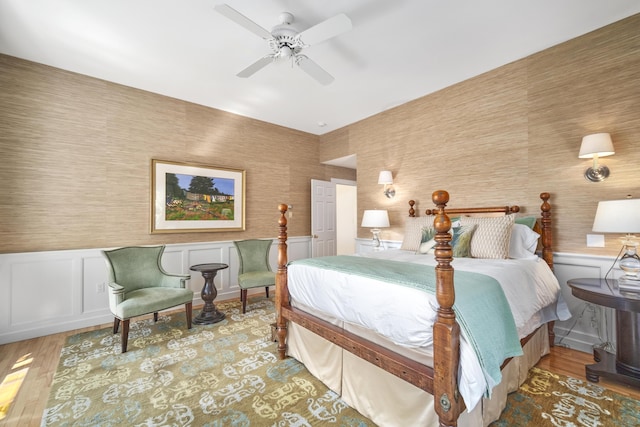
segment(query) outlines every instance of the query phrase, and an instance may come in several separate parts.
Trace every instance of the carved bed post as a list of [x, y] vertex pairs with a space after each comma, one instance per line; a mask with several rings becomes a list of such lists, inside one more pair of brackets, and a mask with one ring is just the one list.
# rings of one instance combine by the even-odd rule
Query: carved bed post
[[547, 263], [553, 271], [553, 255], [552, 250], [553, 240], [551, 224], [551, 206], [548, 202], [550, 194], [545, 192], [540, 194], [540, 199], [544, 201], [541, 206], [542, 245], [542, 257]]
[[278, 343], [278, 357], [283, 360], [286, 356], [286, 351], [287, 321], [284, 317], [282, 311], [282, 307], [289, 306], [289, 296], [287, 278], [287, 265], [288, 261], [287, 252], [287, 223], [286, 214], [288, 206], [285, 204], [279, 204], [279, 210], [281, 214], [278, 223], [279, 229], [278, 242], [278, 267], [276, 275], [276, 294], [275, 298], [276, 312], [276, 332]]
[[437, 318], [433, 326], [434, 370], [434, 393], [435, 409], [438, 415], [440, 426], [456, 426], [461, 407], [457, 384], [457, 375], [459, 364], [459, 349], [460, 329], [457, 323], [453, 309], [455, 294], [453, 282], [452, 249], [450, 245], [451, 237], [449, 233], [451, 222], [445, 211], [445, 207], [449, 200], [449, 195], [446, 191], [440, 190], [434, 192], [432, 196], [433, 203], [437, 206], [437, 212], [434, 221], [434, 227], [437, 233], [435, 237], [436, 242], [435, 253], [437, 264], [435, 268], [436, 282], [436, 298], [438, 303]]
[[[541, 235], [542, 249], [542, 257], [553, 271], [553, 251], [552, 253], [553, 238], [551, 220], [551, 206], [548, 202], [550, 198], [550, 194], [546, 192], [540, 193], [540, 198], [543, 202], [541, 206], [541, 225], [542, 231]], [[552, 321], [547, 324], [549, 339], [549, 344], [553, 347], [555, 343], [555, 335], [554, 328], [555, 322]]]

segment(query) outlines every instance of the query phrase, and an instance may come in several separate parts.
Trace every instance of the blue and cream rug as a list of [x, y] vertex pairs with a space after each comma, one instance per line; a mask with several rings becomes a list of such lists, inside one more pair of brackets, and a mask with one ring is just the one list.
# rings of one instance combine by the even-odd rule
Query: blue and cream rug
[[[277, 360], [276, 345], [271, 340], [270, 324], [276, 320], [272, 300], [254, 298], [243, 316], [238, 301], [218, 303], [217, 307], [227, 315], [226, 319], [214, 325], [194, 325], [190, 331], [186, 329], [184, 312], [161, 317], [155, 325], [151, 319], [131, 321], [128, 353], [120, 354], [120, 336], [111, 334], [111, 328], [70, 336], [63, 347], [41, 426], [235, 426], [297, 426], [375, 426], [372, 422], [349, 407], [294, 359]], [[589, 426], [593, 427], [640, 426], [640, 402], [611, 392], [595, 385], [534, 368], [521, 388], [509, 396], [506, 410], [493, 427], [532, 426]]]
[[492, 427], [533, 426], [580, 427], [623, 427], [640, 426], [640, 402], [622, 395], [612, 392], [593, 383], [557, 374], [533, 367], [529, 372], [527, 379], [517, 391], [509, 395], [506, 407], [499, 420], [491, 424]]
[[216, 303], [217, 308], [226, 313], [226, 319], [214, 325], [193, 325], [192, 330], [187, 330], [184, 312], [160, 317], [155, 325], [152, 319], [131, 321], [128, 353], [120, 354], [120, 336], [107, 329], [83, 333], [70, 337], [63, 348], [46, 409], [43, 415], [41, 426], [335, 426], [373, 426], [371, 422], [349, 407], [294, 359], [277, 360], [276, 344], [271, 341], [270, 324], [276, 320], [272, 300], [253, 300], [257, 301], [248, 308], [246, 315], [242, 315], [239, 302]]

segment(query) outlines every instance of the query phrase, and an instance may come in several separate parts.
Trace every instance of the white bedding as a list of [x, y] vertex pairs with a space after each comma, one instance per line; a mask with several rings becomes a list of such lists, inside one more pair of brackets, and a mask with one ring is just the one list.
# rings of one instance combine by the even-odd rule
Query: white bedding
[[[382, 335], [401, 346], [423, 349], [427, 352], [432, 344], [432, 328], [436, 314], [434, 309], [437, 305], [435, 296], [410, 287], [389, 285], [389, 283], [302, 265], [293, 264], [288, 267], [288, 286], [292, 301], [309, 306], [350, 323], [361, 325]], [[559, 319], [564, 321], [571, 316], [562, 298], [559, 283], [545, 262], [537, 257], [535, 259], [497, 260], [466, 258], [455, 258], [452, 264], [454, 269], [478, 272], [493, 277], [500, 283], [511, 308], [520, 338], [524, 337], [546, 322]], [[485, 383], [481, 367], [471, 347], [462, 335], [461, 345], [460, 391], [470, 412], [485, 393], [495, 385]], [[389, 250], [369, 253], [364, 256], [433, 265], [437, 265], [433, 255], [401, 250]]]

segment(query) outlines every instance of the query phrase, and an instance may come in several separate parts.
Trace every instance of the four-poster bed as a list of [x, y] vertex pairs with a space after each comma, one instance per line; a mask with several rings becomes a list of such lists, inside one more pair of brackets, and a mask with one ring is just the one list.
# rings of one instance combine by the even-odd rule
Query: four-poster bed
[[[399, 417], [428, 425], [457, 426], [460, 418], [467, 425], [485, 425], [501, 411], [507, 393], [517, 387], [526, 377], [526, 372], [548, 349], [549, 341], [544, 322], [553, 321], [556, 310], [548, 301], [543, 303], [552, 308], [552, 316], [547, 309], [544, 319], [536, 319], [534, 331], [530, 321], [518, 323], [518, 334], [527, 333], [518, 342], [526, 347], [523, 355], [522, 348], [503, 352], [505, 359], [499, 358], [498, 369], [503, 368], [495, 385], [489, 375], [488, 394], [495, 394], [490, 400], [488, 395], [467, 414], [464, 399], [476, 385], [466, 384], [475, 368], [461, 368], [461, 344], [462, 340], [462, 359], [469, 360], [469, 343], [479, 341], [469, 336], [468, 325], [461, 331], [454, 281], [451, 214], [466, 218], [476, 216], [515, 216], [519, 207], [488, 207], [464, 209], [445, 209], [450, 197], [446, 191], [435, 191], [431, 197], [437, 209], [426, 211], [427, 216], [433, 215], [435, 266], [432, 271], [434, 286], [434, 301], [427, 298], [423, 312], [429, 312], [429, 305], [434, 306], [432, 334], [425, 338], [430, 350], [418, 354], [397, 339], [388, 339], [364, 326], [342, 319], [313, 303], [314, 297], [298, 297], [292, 302], [288, 268], [286, 204], [280, 204], [278, 266], [276, 281], [276, 333], [280, 359], [290, 355], [303, 362], [309, 370], [360, 412], [381, 423], [388, 417], [397, 421]], [[541, 217], [535, 226], [540, 235], [539, 252], [551, 277], [552, 262], [551, 208], [548, 193], [542, 193]], [[425, 293], [414, 290], [417, 285], [410, 283], [408, 287], [392, 288], [393, 295], [386, 295], [386, 303], [397, 298], [403, 304]], [[355, 276], [341, 277], [338, 272], [324, 272], [322, 287], [315, 285], [315, 292], [324, 292], [326, 285], [335, 282], [341, 286], [360, 281]], [[345, 297], [347, 305], [357, 307], [363, 294], [374, 293], [380, 284], [363, 282], [364, 286], [355, 296]], [[394, 262], [375, 258], [375, 265], [381, 269], [397, 266]], [[403, 263], [403, 270], [421, 272], [420, 267]], [[371, 270], [373, 265], [359, 258], [363, 270]], [[374, 312], [373, 317], [392, 318], [383, 312]], [[394, 312], [404, 312], [404, 307], [390, 309]], [[470, 263], [460, 258], [459, 264]], [[458, 272], [456, 278], [463, 276], [464, 272]], [[552, 334], [552, 322], [547, 330]], [[409, 213], [413, 216], [413, 203]], [[422, 342], [418, 347], [427, 348]], [[336, 298], [342, 298], [339, 290]], [[474, 365], [466, 361], [464, 366]], [[491, 370], [482, 365], [484, 371]], [[295, 265], [296, 269], [306, 267]], [[506, 363], [513, 356], [512, 363]]]

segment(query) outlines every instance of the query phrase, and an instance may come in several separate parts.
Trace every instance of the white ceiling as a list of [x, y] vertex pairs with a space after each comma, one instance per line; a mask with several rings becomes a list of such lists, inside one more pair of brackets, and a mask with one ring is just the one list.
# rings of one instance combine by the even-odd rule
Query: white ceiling
[[[544, 49], [639, 12], [640, 1], [636, 0], [348, 0], [0, 0], [0, 52], [10, 55], [315, 134], [326, 133]], [[279, 22], [279, 14], [284, 11], [293, 13], [300, 31], [340, 13], [350, 16], [354, 29], [335, 38], [305, 49], [304, 53], [336, 78], [328, 87], [320, 85], [301, 70], [284, 63], [272, 64], [245, 80], [234, 75], [269, 52], [265, 41], [215, 11], [213, 7], [223, 1], [268, 30]]]

